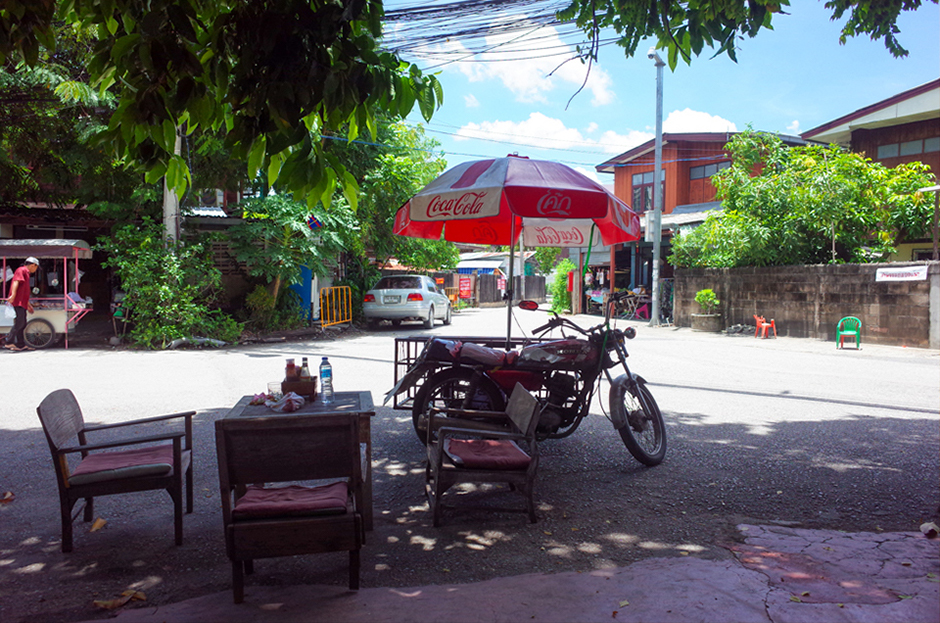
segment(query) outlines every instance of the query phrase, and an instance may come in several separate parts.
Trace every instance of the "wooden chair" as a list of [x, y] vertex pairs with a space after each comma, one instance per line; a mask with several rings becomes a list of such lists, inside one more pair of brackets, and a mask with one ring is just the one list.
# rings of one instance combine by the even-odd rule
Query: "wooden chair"
[[540, 410], [537, 400], [521, 384], [516, 383], [505, 412], [432, 408], [429, 415], [427, 445], [426, 490], [434, 526], [441, 526], [442, 495], [455, 484], [469, 482], [507, 483], [525, 496], [527, 512], [531, 523], [537, 522], [533, 494], [539, 459], [535, 434]]
[[777, 334], [773, 318], [768, 324], [763, 316], [753, 315], [756, 325], [755, 338], [761, 335], [764, 340], [768, 337], [768, 329], [772, 329], [774, 337], [776, 338]]
[[837, 327], [836, 339], [837, 343], [837, 349], [844, 347], [844, 339], [847, 337], [851, 339], [854, 338], [856, 345], [856, 349], [860, 349], [861, 331], [861, 321], [855, 317], [844, 317], [838, 322]]
[[[253, 559], [349, 550], [349, 588], [355, 590], [359, 588], [360, 550], [365, 541], [363, 510], [363, 484], [361, 467], [358, 417], [315, 415], [228, 419], [216, 420], [216, 438], [226, 551], [232, 562], [234, 600], [236, 604], [244, 600], [244, 574], [253, 572]], [[298, 485], [270, 487], [264, 485], [313, 480], [336, 480], [332, 484], [317, 486]]]
[[[186, 512], [191, 513], [193, 508], [192, 435], [192, 418], [194, 411], [141, 419], [109, 425], [85, 426], [80, 406], [71, 390], [61, 389], [51, 393], [40, 403], [37, 410], [51, 453], [58, 484], [62, 527], [62, 552], [71, 552], [73, 547], [73, 507], [78, 500], [84, 499], [84, 522], [92, 521], [94, 512], [93, 499], [99, 496], [162, 489], [168, 490], [174, 504], [175, 542], [181, 546], [183, 538], [183, 515], [182, 504], [183, 474], [186, 479]], [[184, 418], [184, 430], [175, 431], [94, 444], [87, 443], [86, 433], [166, 421]], [[81, 461], [71, 470], [67, 458], [71, 454], [81, 454]], [[143, 447], [125, 450], [102, 452], [94, 451], [138, 445]], [[162, 441], [172, 442], [158, 445], [151, 444]]]

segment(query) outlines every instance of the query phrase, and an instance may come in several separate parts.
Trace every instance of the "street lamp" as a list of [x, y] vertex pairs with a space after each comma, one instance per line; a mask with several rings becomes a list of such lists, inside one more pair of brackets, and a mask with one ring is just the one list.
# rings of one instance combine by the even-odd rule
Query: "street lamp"
[[660, 315], [660, 285], [659, 281], [661, 244], [661, 221], [663, 201], [661, 185], [662, 151], [662, 113], [663, 91], [663, 68], [665, 64], [653, 47], [648, 50], [648, 58], [654, 61], [657, 72], [656, 101], [656, 126], [653, 191], [652, 229], [653, 249], [652, 298], [651, 316], [649, 326], [658, 326]]

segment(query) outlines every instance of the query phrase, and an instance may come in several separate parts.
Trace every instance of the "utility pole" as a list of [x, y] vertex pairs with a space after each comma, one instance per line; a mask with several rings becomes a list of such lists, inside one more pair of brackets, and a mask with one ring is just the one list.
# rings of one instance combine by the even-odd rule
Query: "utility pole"
[[665, 64], [653, 47], [648, 50], [648, 58], [654, 61], [657, 72], [656, 95], [656, 129], [654, 167], [652, 225], [653, 253], [652, 294], [651, 316], [648, 326], [658, 326], [660, 318], [660, 285], [659, 281], [661, 246], [661, 221], [663, 201], [661, 184], [662, 180], [662, 146], [663, 68]]

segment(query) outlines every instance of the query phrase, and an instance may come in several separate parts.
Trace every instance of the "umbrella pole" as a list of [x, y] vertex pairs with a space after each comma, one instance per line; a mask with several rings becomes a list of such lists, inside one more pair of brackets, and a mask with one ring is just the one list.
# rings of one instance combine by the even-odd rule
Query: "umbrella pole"
[[510, 255], [508, 282], [507, 295], [507, 334], [505, 348], [508, 352], [511, 348], [512, 306], [513, 302], [514, 274], [515, 225], [515, 217], [511, 215]]

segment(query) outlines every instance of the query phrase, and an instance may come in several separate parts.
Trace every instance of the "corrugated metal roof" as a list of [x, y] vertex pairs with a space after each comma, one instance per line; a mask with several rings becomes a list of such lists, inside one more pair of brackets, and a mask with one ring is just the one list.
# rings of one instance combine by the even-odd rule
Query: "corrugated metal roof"
[[77, 251], [78, 258], [87, 259], [92, 257], [92, 252], [87, 242], [76, 239], [0, 239], [0, 256], [12, 258], [24, 258], [33, 256], [39, 259], [73, 257]]

